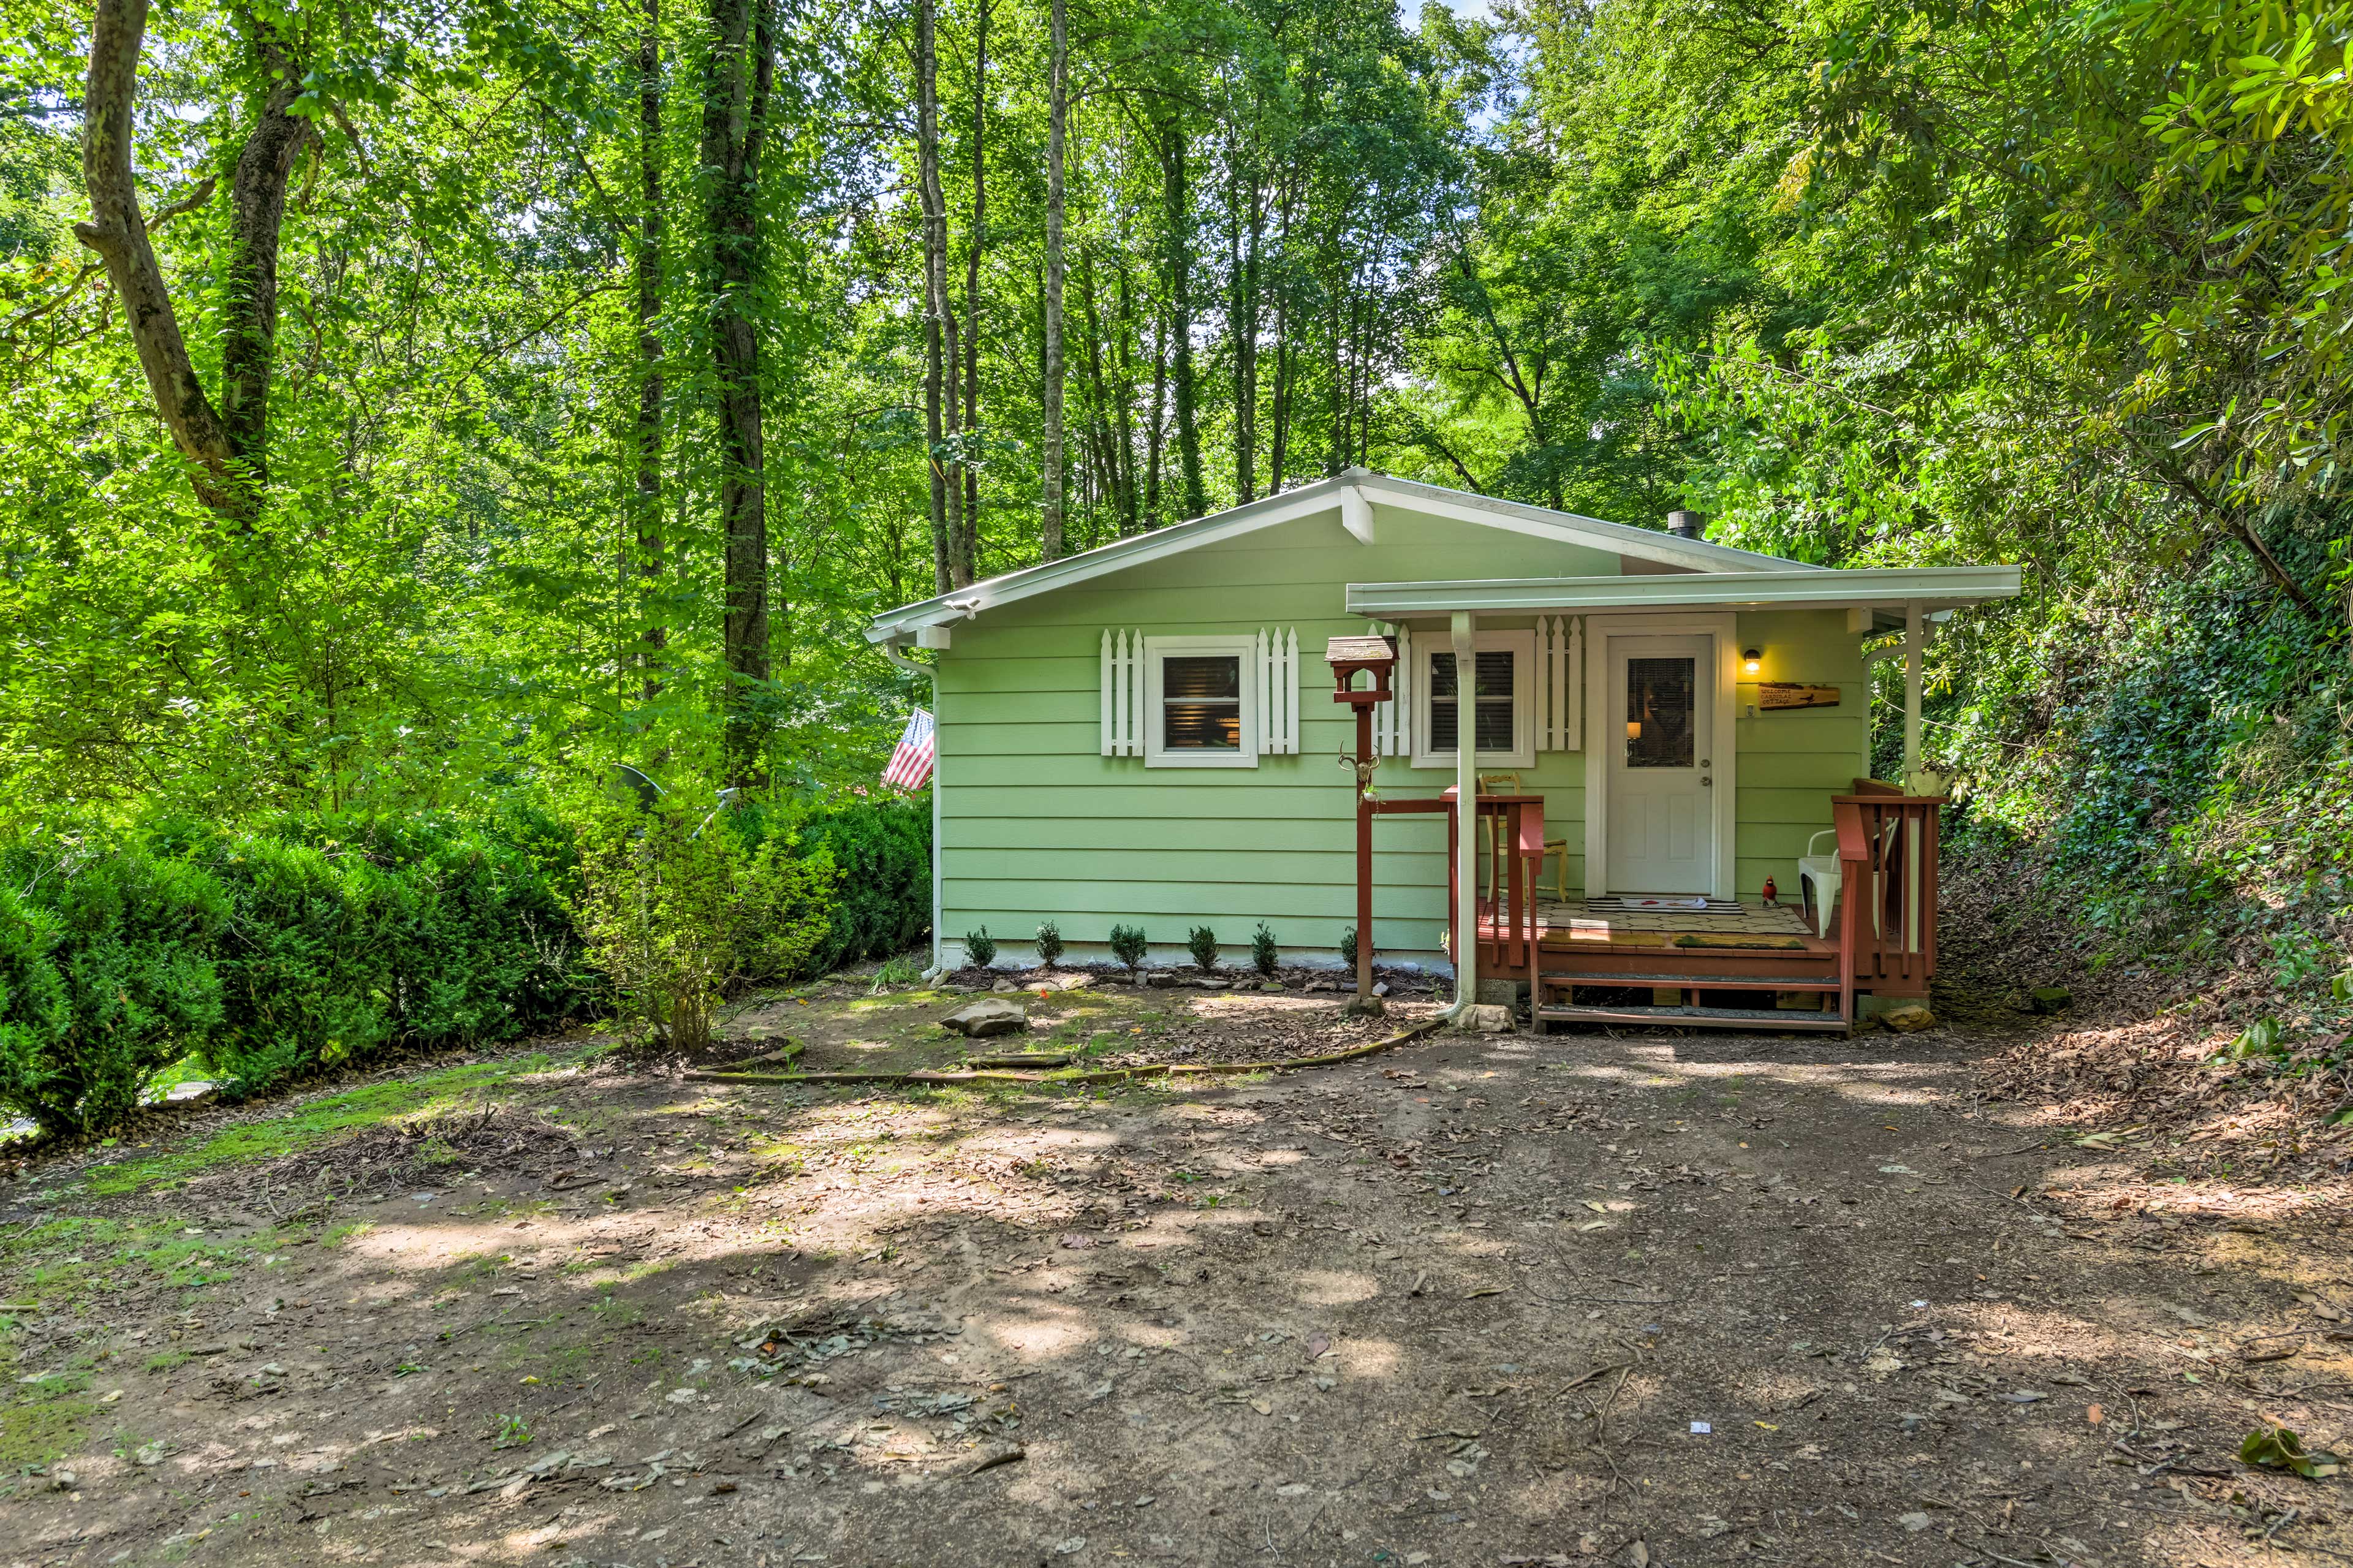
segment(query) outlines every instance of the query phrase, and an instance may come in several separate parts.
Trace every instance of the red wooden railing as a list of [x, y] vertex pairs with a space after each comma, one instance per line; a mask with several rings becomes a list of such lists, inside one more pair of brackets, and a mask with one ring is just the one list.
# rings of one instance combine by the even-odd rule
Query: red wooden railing
[[1883, 994], [1926, 995], [1936, 964], [1939, 796], [1908, 796], [1894, 785], [1859, 777], [1852, 794], [1833, 796], [1833, 817], [1841, 864], [1840, 931], [1842, 1010], [1852, 1018], [1855, 991], [1865, 990]]
[[[1501, 819], [1501, 830], [1493, 846], [1500, 853], [1484, 860], [1488, 887], [1476, 902], [1480, 926], [1476, 972], [1484, 978], [1534, 977], [1539, 937], [1535, 901], [1544, 858], [1543, 796], [1533, 794], [1478, 795], [1478, 817]], [[1381, 802], [1372, 807], [1377, 813], [1439, 809], [1448, 817], [1449, 952], [1460, 952], [1461, 932], [1455, 928], [1460, 907], [1459, 851], [1460, 817], [1454, 807], [1454, 790], [1450, 788], [1435, 800]]]

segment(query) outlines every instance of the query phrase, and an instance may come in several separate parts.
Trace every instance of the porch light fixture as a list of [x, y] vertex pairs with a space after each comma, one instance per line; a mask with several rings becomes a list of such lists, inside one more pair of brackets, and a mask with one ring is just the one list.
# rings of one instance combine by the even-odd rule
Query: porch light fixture
[[1757, 676], [1761, 671], [1761, 648], [1752, 647], [1744, 649], [1742, 656], [1742, 666], [1743, 673], [1749, 676]]

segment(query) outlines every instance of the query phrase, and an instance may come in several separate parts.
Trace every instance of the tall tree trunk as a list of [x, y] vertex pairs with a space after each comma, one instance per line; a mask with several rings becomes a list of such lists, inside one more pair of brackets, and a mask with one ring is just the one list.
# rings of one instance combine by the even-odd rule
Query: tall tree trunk
[[223, 270], [230, 283], [220, 308], [223, 365], [219, 405], [208, 397], [195, 372], [138, 203], [130, 143], [148, 0], [99, 0], [93, 16], [84, 113], [83, 173], [93, 217], [76, 226], [77, 238], [104, 262], [160, 416], [178, 449], [192, 463], [191, 484], [199, 500], [218, 518], [245, 526], [256, 518], [267, 477], [268, 405], [273, 370], [278, 265], [287, 184], [295, 158], [315, 133], [311, 121], [290, 113], [306, 74], [273, 26], [240, 5], [235, 18], [269, 84], [232, 176], [229, 245]]
[[1162, 147], [1169, 250], [1171, 378], [1185, 518], [1198, 518], [1207, 512], [1197, 415], [1197, 388], [1191, 337], [1191, 218], [1187, 175], [1189, 152], [1181, 112], [1168, 121]]
[[1145, 528], [1141, 489], [1138, 483], [1134, 416], [1137, 380], [1134, 358], [1141, 336], [1136, 322], [1130, 273], [1124, 250], [1120, 254], [1118, 281], [1119, 301], [1118, 331], [1113, 340], [1116, 349], [1118, 378], [1115, 389], [1119, 454], [1124, 476], [1121, 532], [1127, 535]]
[[1143, 507], [1143, 526], [1147, 531], [1164, 526], [1163, 510], [1166, 393], [1167, 384], [1167, 321], [1165, 307], [1155, 321], [1153, 391], [1145, 436], [1146, 465]]
[[235, 13], [250, 48], [269, 83], [253, 129], [238, 156], [231, 188], [229, 247], [222, 307], [221, 419], [233, 450], [257, 489], [267, 484], [267, 439], [278, 313], [278, 269], [287, 184], [296, 158], [316, 132], [312, 121], [289, 112], [302, 90], [305, 70], [275, 26], [241, 5]]
[[1114, 516], [1116, 531], [1123, 535], [1132, 531], [1130, 510], [1123, 488], [1124, 477], [1111, 413], [1118, 404], [1105, 378], [1103, 350], [1103, 326], [1094, 288], [1092, 256], [1082, 249], [1080, 282], [1082, 308], [1087, 328], [1087, 348], [1092, 443], [1102, 493], [1107, 497]]
[[[981, 264], [987, 239], [987, 195], [985, 164], [988, 26], [991, 0], [981, 0], [977, 19], [972, 117], [972, 216], [966, 258], [965, 342], [963, 347], [963, 428], [967, 443], [977, 442], [980, 426], [979, 365], [981, 344]], [[979, 464], [968, 461], [962, 465], [963, 510], [959, 557], [966, 583], [977, 576], [977, 544], [980, 521]]]
[[1271, 400], [1271, 426], [1269, 454], [1269, 494], [1280, 493], [1285, 483], [1293, 354], [1286, 339], [1288, 296], [1279, 294], [1276, 317], [1274, 381]]
[[1235, 399], [1234, 429], [1237, 504], [1247, 503], [1256, 497], [1258, 352], [1260, 317], [1259, 261], [1264, 215], [1262, 190], [1254, 168], [1247, 174], [1248, 219], [1240, 241], [1241, 252], [1236, 272], [1236, 299], [1233, 315], [1235, 343]]
[[1041, 444], [1041, 559], [1051, 561], [1064, 554], [1064, 352], [1063, 338], [1064, 236], [1067, 39], [1066, 0], [1050, 0], [1047, 226], [1043, 325], [1043, 429]]
[[711, 182], [708, 216], [713, 269], [711, 315], [721, 458], [720, 510], [723, 532], [723, 652], [728, 681], [723, 703], [724, 769], [731, 785], [755, 782], [764, 750], [752, 699], [769, 676], [768, 575], [763, 414], [753, 295], [760, 259], [758, 177], [775, 65], [771, 0], [711, 0], [712, 46], [704, 90], [702, 162]]
[[926, 368], [925, 383], [927, 455], [935, 593], [945, 593], [954, 585], [952, 514], [956, 509], [944, 461], [947, 390], [944, 385], [946, 293], [944, 202], [941, 185], [937, 103], [936, 0], [917, 0], [918, 136], [923, 235]]
[[1293, 295], [1296, 286], [1296, 272], [1289, 266], [1291, 225], [1297, 182], [1286, 174], [1280, 205], [1276, 252], [1284, 263], [1275, 287], [1276, 312], [1273, 335], [1275, 359], [1269, 478], [1269, 494], [1280, 493], [1286, 485], [1290, 416], [1296, 358], [1290, 337]]
[[661, 481], [664, 382], [661, 340], [659, 328], [662, 261], [662, 90], [659, 42], [659, 0], [643, 0], [638, 58], [642, 207], [635, 258], [640, 379], [635, 444], [636, 532], [638, 663], [642, 675], [642, 699], [650, 700], [661, 692], [666, 626], [648, 605], [664, 568]]
[[1329, 330], [1332, 358], [1329, 418], [1331, 447], [1327, 472], [1335, 476], [1348, 466], [1349, 427], [1347, 400], [1353, 373], [1347, 363], [1347, 336], [1343, 324], [1343, 301], [1348, 290], [1346, 279], [1335, 278], [1330, 295]]

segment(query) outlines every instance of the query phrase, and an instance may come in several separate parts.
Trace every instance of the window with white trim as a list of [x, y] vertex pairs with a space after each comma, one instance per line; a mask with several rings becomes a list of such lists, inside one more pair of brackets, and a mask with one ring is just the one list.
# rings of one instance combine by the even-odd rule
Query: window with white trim
[[1261, 749], [1259, 641], [1250, 636], [1145, 637], [1145, 755], [1147, 767], [1256, 767]]
[[[1535, 632], [1525, 630], [1478, 632], [1475, 643], [1475, 673], [1470, 696], [1479, 765], [1532, 766], [1535, 761]], [[1416, 652], [1413, 766], [1423, 768], [1452, 768], [1457, 763], [1458, 726], [1463, 720], [1453, 647], [1443, 638], [1417, 639]]]

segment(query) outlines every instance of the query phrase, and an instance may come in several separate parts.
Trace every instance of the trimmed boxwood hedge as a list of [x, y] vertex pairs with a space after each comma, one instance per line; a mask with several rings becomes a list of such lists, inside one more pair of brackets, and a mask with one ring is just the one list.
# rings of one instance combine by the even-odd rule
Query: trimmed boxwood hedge
[[[128, 1113], [158, 1070], [193, 1054], [231, 1095], [255, 1095], [322, 1069], [391, 1049], [442, 1048], [519, 1037], [586, 1011], [605, 996], [606, 985], [586, 961], [571, 913], [578, 867], [570, 828], [527, 810], [482, 820], [437, 815], [392, 819], [288, 817], [238, 829], [169, 821], [135, 835], [28, 835], [0, 849], [0, 1106], [57, 1133], [95, 1132]], [[723, 818], [752, 839], [790, 834], [788, 855], [834, 867], [828, 932], [804, 973], [905, 950], [927, 931], [931, 902], [929, 813], [903, 800], [849, 802], [796, 820], [771, 808]]]

